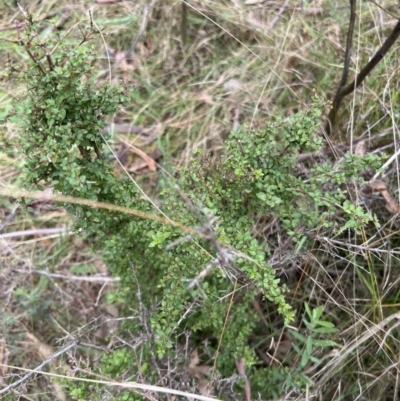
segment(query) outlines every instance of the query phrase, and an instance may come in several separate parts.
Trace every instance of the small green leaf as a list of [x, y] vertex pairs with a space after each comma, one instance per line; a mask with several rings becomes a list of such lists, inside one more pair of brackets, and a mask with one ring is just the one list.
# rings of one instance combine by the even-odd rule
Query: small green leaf
[[289, 330], [290, 334], [302, 342], [306, 343], [307, 338], [301, 334], [293, 330]]
[[313, 315], [311, 310], [307, 302], [305, 302], [304, 305], [307, 313], [310, 319], [312, 319]]
[[316, 324], [324, 327], [334, 328], [335, 327], [333, 323], [325, 321], [317, 320], [313, 322]]
[[308, 337], [306, 343], [306, 351], [308, 355], [311, 355], [312, 353], [313, 343], [313, 339], [310, 337]]
[[300, 365], [303, 369], [306, 366], [309, 358], [309, 354], [308, 356], [307, 352], [303, 352], [301, 359], [301, 361]]
[[335, 343], [334, 341], [326, 340], [313, 340], [315, 345], [317, 345], [323, 347], [339, 347], [339, 344]]

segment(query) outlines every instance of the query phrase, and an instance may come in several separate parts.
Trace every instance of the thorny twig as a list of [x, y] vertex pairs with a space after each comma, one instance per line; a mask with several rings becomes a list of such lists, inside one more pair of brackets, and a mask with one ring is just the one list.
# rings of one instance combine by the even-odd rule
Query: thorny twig
[[230, 262], [232, 262], [235, 258], [233, 254], [227, 250], [219, 246], [217, 253], [217, 257], [202, 270], [189, 284], [188, 289], [192, 289], [195, 285], [198, 286], [201, 280], [204, 279], [215, 266], [230, 266]]

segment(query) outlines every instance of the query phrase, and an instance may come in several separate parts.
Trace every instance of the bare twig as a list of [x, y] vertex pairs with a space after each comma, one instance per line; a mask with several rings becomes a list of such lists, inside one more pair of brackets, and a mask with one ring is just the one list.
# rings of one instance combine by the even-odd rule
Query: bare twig
[[26, 23], [24, 22], [19, 22], [19, 23], [11, 25], [2, 26], [0, 27], [0, 31], [5, 31], [10, 30], [19, 29], [25, 26]]
[[[381, 170], [385, 170], [398, 156], [399, 158], [400, 153], [400, 149], [398, 149], [386, 162], [382, 165]], [[377, 179], [380, 174], [380, 172], [377, 172], [374, 176], [371, 181], [373, 181]]]
[[187, 41], [187, 22], [188, 18], [187, 13], [188, 15], [187, 5], [183, 2], [182, 1], [181, 8], [182, 12], [181, 21], [181, 36], [183, 45], [186, 45]]
[[[345, 96], [349, 95], [351, 93], [357, 88], [358, 88], [368, 75], [383, 58], [387, 53], [400, 35], [400, 20], [398, 22], [389, 36], [372, 58], [363, 68], [352, 82], [346, 86], [344, 86], [345, 82], [343, 82], [345, 75], [343, 75], [342, 80], [333, 102], [332, 108], [329, 114], [328, 120], [325, 128], [328, 134], [331, 134], [336, 124], [336, 119], [339, 108]], [[349, 27], [348, 41], [351, 32], [351, 36], [352, 38], [351, 25]], [[355, 0], [350, 0], [351, 6]], [[345, 69], [347, 60], [346, 58], [344, 70]], [[348, 56], [346, 52], [346, 57]]]
[[390, 49], [400, 35], [400, 20], [396, 25], [391, 33], [379, 50], [375, 54], [373, 57], [367, 64], [360, 72], [357, 76], [355, 80], [344, 88], [341, 89], [340, 94], [342, 98], [353, 92], [364, 80], [366, 77], [372, 70], [383, 58]]
[[[52, 278], [58, 278], [66, 280], [77, 281], [95, 282], [106, 283], [118, 282], [121, 279], [118, 277], [116, 278], [100, 276], [85, 276], [67, 275], [63, 274], [51, 273], [45, 271], [37, 270], [31, 270], [33, 271], [29, 271], [29, 273], [34, 273], [40, 275], [41, 275]], [[16, 269], [13, 270], [22, 273], [26, 273], [26, 270]]]
[[366, 243], [359, 245], [344, 242], [336, 240], [331, 239], [327, 237], [322, 236], [318, 236], [315, 238], [319, 241], [323, 241], [329, 244], [333, 247], [336, 245], [340, 245], [341, 246], [345, 249], [352, 248], [357, 249], [361, 251], [372, 252], [387, 254], [396, 255], [400, 255], [400, 251], [393, 250], [389, 250], [377, 248], [372, 248]]
[[76, 347], [79, 341], [75, 340], [70, 343], [55, 353], [45, 360], [38, 366], [34, 369], [30, 371], [24, 376], [15, 382], [0, 390], [0, 395], [5, 393], [25, 382], [28, 380], [37, 373], [38, 373], [48, 364], [56, 358], [67, 352], [71, 349]]
[[136, 46], [140, 38], [143, 34], [146, 28], [148, 19], [149, 10], [151, 10], [157, 0], [152, 0], [150, 4], [146, 4], [143, 9], [142, 19], [141, 24], [137, 33], [129, 49], [126, 53], [126, 58], [131, 58], [133, 55], [135, 51]]
[[[6, 219], [0, 226], [0, 233], [7, 225], [14, 217], [19, 207], [19, 204], [17, 204], [17, 205], [14, 209]], [[0, 238], [2, 237], [1, 235]]]
[[374, 0], [370, 0], [370, 1], [384, 12], [396, 19], [399, 20], [400, 20], [400, 17], [391, 12], [380, 5], [375, 1]]
[[289, 0], [286, 0], [282, 6], [280, 8], [278, 12], [274, 18], [271, 22], [268, 27], [268, 29], [272, 29], [276, 24], [279, 20], [281, 16], [287, 7]]
[[235, 361], [236, 365], [239, 375], [243, 378], [245, 382], [245, 386], [244, 390], [245, 394], [245, 400], [247, 401], [251, 401], [251, 384], [249, 379], [245, 371], [246, 364], [244, 358], [240, 358]]
[[[201, 280], [205, 278], [209, 273], [212, 269], [212, 268], [216, 266], [229, 267], [231, 262], [234, 261], [235, 257], [234, 254], [223, 248], [218, 243], [217, 257], [204, 268], [189, 284], [188, 287], [189, 290], [195, 286], [199, 286]], [[215, 246], [215, 243], [212, 244]]]
[[350, 19], [349, 26], [347, 34], [347, 39], [345, 55], [343, 71], [341, 80], [334, 99], [327, 123], [326, 130], [328, 134], [333, 130], [336, 120], [337, 112], [340, 106], [342, 100], [341, 93], [342, 88], [345, 86], [348, 76], [351, 56], [352, 50], [352, 45], [354, 32], [354, 28], [356, 15], [356, 0], [350, 0]]
[[[0, 239], [13, 238], [36, 235], [48, 235], [62, 233], [68, 234], [68, 235], [72, 233], [71, 231], [66, 231], [65, 227], [59, 227], [55, 228], [38, 229], [19, 231], [1, 234]], [[3, 227], [0, 227], [0, 231], [1, 229]]]
[[[55, 377], [65, 379], [69, 379], [75, 381], [100, 384], [111, 386], [119, 387], [129, 389], [138, 389], [169, 394], [173, 394], [181, 396], [192, 399], [203, 401], [220, 401], [219, 399], [200, 395], [168, 388], [157, 386], [137, 383], [135, 382], [124, 382], [122, 383], [114, 381], [95, 380], [91, 379], [76, 377], [70, 377], [63, 375], [55, 374], [47, 372], [42, 372], [30, 371], [30, 375], [37, 373], [51, 377]], [[11, 367], [25, 371], [29, 369], [15, 367]], [[9, 388], [4, 389], [0, 390], [0, 394], [4, 393], [4, 390], [9, 390]], [[92, 372], [89, 373], [95, 376], [97, 375]], [[0, 363], [0, 367], [5, 365]]]
[[179, 228], [184, 232], [199, 235], [199, 234], [195, 229], [159, 216], [144, 212], [135, 209], [107, 203], [95, 201], [88, 199], [78, 198], [70, 196], [51, 194], [51, 193], [28, 191], [15, 188], [8, 187], [4, 188], [0, 188], [0, 195], [11, 197], [27, 197], [35, 199], [49, 200], [49, 201], [70, 203], [95, 208], [105, 209], [117, 212], [126, 213], [126, 214], [148, 219]]
[[207, 265], [188, 285], [188, 289], [192, 289], [195, 286], [199, 286], [201, 280], [205, 278], [209, 273], [212, 269], [212, 268], [216, 266], [220, 263], [218, 258], [215, 258], [212, 262]]
[[356, 0], [350, 0], [350, 19], [348, 32], [347, 37], [346, 50], [345, 55], [343, 72], [338, 91], [339, 92], [342, 87], [346, 84], [348, 76], [351, 56], [352, 50], [352, 45], [354, 32], [354, 28], [356, 15]]

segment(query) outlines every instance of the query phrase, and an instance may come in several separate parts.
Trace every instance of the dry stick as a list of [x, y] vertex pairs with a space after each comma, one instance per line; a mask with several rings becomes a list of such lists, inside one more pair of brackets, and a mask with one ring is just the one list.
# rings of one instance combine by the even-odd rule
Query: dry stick
[[91, 207], [97, 209], [104, 209], [116, 212], [124, 213], [146, 219], [148, 219], [178, 228], [187, 233], [198, 235], [202, 235], [196, 230], [179, 223], [170, 220], [166, 218], [150, 214], [142, 211], [121, 206], [92, 200], [63, 195], [58, 195], [41, 192], [36, 192], [8, 187], [4, 188], [0, 188], [0, 196], [13, 197], [30, 198], [42, 200], [47, 200], [55, 202], [61, 202], [81, 205]]
[[400, 20], [400, 17], [393, 13], [392, 13], [388, 10], [380, 5], [375, 1], [374, 0], [370, 0], [370, 1], [384, 12], [388, 14], [394, 18], [398, 20]]
[[126, 53], [125, 57], [129, 57], [134, 54], [136, 46], [140, 38], [143, 34], [146, 28], [148, 20], [148, 16], [149, 12], [153, 7], [156, 1], [157, 0], [151, 0], [153, 1], [149, 4], [151, 5], [146, 4], [143, 9], [142, 15], [142, 19], [141, 24], [137, 33], [130, 47]]
[[269, 25], [268, 28], [270, 30], [276, 25], [284, 11], [285, 11], [289, 2], [289, 0], [286, 0], [285, 2], [280, 8], [278, 12], [274, 18]]
[[[211, 397], [204, 396], [195, 394], [157, 386], [144, 384], [133, 382], [122, 382], [110, 381], [96, 380], [84, 378], [67, 376], [53, 373], [45, 372], [35, 372], [46, 376], [82, 382], [90, 383], [101, 384], [129, 389], [138, 389], [164, 393], [176, 395], [186, 397], [187, 399], [191, 399], [203, 401], [221, 401], [221, 400]], [[0, 367], [6, 366], [14, 369], [18, 369], [24, 371], [28, 371], [28, 369], [18, 367], [4, 364], [0, 363]], [[91, 372], [89, 373], [95, 376], [100, 376]], [[0, 390], [3, 391], [4, 389]]]
[[[54, 273], [50, 273], [45, 271], [37, 270], [28, 271], [35, 274], [42, 275], [52, 278], [58, 278], [67, 280], [72, 281], [81, 281], [105, 283], [111, 283], [120, 281], [119, 277], [114, 278], [110, 277], [102, 276], [82, 276], [70, 275]], [[27, 273], [27, 271], [19, 269], [12, 270], [21, 273]]]
[[326, 127], [326, 130], [329, 135], [332, 132], [336, 122], [337, 113], [343, 98], [353, 92], [364, 80], [367, 76], [372, 70], [383, 58], [390, 49], [400, 35], [400, 20], [396, 25], [391, 33], [379, 50], [375, 54], [373, 57], [365, 66], [356, 77], [354, 81], [345, 87], [340, 87], [335, 97], [331, 111], [329, 115], [328, 120]]
[[37, 373], [39, 373], [43, 368], [45, 366], [53, 360], [76, 346], [79, 343], [75, 340], [74, 340], [66, 346], [62, 348], [44, 361], [41, 364], [21, 378], [15, 382], [0, 390], [0, 395], [5, 393], [30, 379], [33, 376]]
[[346, 87], [340, 90], [340, 95], [342, 98], [353, 92], [364, 80], [366, 77], [372, 70], [383, 58], [390, 49], [400, 35], [400, 20], [396, 25], [392, 32], [385, 42], [373, 57], [361, 71], [353, 82]]
[[[124, 56], [113, 64], [113, 71], [125, 60], [133, 59], [135, 51], [136, 46], [139, 40], [142, 36], [145, 30], [147, 25], [149, 12], [154, 6], [157, 0], [152, 0], [150, 4], [146, 4], [143, 9], [141, 24], [137, 33], [131, 44], [130, 48], [126, 51]], [[102, 78], [109, 73], [105, 74], [102, 74], [100, 78]], [[108, 51], [106, 46], [107, 53]]]
[[[398, 149], [382, 166], [382, 167], [379, 169], [383, 171], [384, 170], [389, 167], [391, 163], [398, 157], [399, 157], [400, 153], [400, 149]], [[372, 181], [376, 180], [381, 173], [378, 171], [371, 180]]]
[[249, 379], [245, 371], [245, 366], [246, 366], [244, 358], [240, 358], [235, 361], [238, 372], [245, 382], [245, 386], [244, 390], [245, 400], [247, 401], [251, 401], [251, 384]]
[[348, 31], [343, 71], [341, 80], [334, 99], [333, 103], [326, 126], [326, 131], [328, 135], [332, 132], [335, 125], [336, 118], [338, 109], [342, 100], [340, 96], [340, 92], [345, 85], [348, 77], [350, 63], [352, 50], [352, 45], [354, 32], [354, 28], [356, 16], [356, 0], [350, 0], [350, 19]]
[[62, 233], [69, 234], [72, 232], [68, 231], [67, 231], [65, 227], [59, 227], [55, 228], [52, 228], [38, 229], [19, 231], [0, 234], [0, 239], [13, 238], [26, 236], [39, 235], [49, 235]]
[[0, 232], [3, 231], [3, 230], [14, 217], [18, 211], [19, 205], [18, 203], [13, 210], [3, 223], [0, 226]]
[[342, 78], [339, 85], [338, 94], [341, 88], [345, 86], [348, 76], [351, 56], [354, 31], [355, 20], [356, 16], [356, 0], [350, 0], [350, 17], [349, 28], [347, 36], [346, 50]]
[[2, 26], [0, 27], [0, 31], [4, 31], [18, 29], [24, 27], [26, 23], [24, 22], [19, 22], [19, 23], [11, 25]]

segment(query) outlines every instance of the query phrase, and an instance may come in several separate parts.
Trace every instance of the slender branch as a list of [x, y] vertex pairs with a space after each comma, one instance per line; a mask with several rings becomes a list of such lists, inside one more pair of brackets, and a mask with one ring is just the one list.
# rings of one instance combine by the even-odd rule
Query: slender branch
[[29, 198], [59, 202], [77, 204], [94, 208], [98, 208], [118, 212], [124, 213], [142, 218], [149, 219], [181, 229], [184, 232], [201, 236], [202, 234], [195, 229], [171, 220], [170, 219], [149, 213], [134, 209], [113, 204], [95, 201], [88, 199], [80, 198], [69, 196], [48, 193], [36, 191], [29, 191], [15, 188], [7, 187], [4, 188], [0, 187], [0, 196]]
[[[205, 396], [196, 394], [163, 387], [132, 382], [126, 382], [106, 381], [89, 379], [80, 377], [72, 377], [53, 373], [45, 372], [40, 372], [41, 374], [49, 377], [53, 377], [60, 378], [66, 380], [70, 380], [89, 383], [100, 384], [128, 389], [138, 389], [169, 394], [172, 394], [184, 397], [188, 399], [192, 399], [202, 401], [220, 401], [219, 399], [212, 397]], [[12, 367], [21, 370], [25, 370], [27, 369], [16, 367]], [[0, 363], [0, 366], [10, 366], [4, 364]], [[91, 372], [89, 373], [95, 376], [99, 376]], [[4, 389], [0, 390], [3, 391]]]
[[[100, 283], [116, 283], [120, 281], [119, 277], [114, 278], [110, 277], [100, 276], [84, 276], [70, 275], [54, 273], [50, 273], [45, 271], [37, 270], [33, 270], [28, 272], [52, 278], [57, 278], [66, 280], [71, 281], [76, 281]], [[14, 269], [13, 271], [26, 274], [27, 271], [20, 269]]]
[[149, 12], [153, 7], [155, 3], [156, 0], [152, 0], [150, 4], [146, 4], [143, 9], [142, 16], [141, 24], [137, 33], [129, 49], [126, 53], [126, 58], [129, 58], [134, 55], [135, 49], [137, 44], [139, 40], [143, 34], [146, 28], [148, 20], [148, 16]]
[[289, 0], [285, 0], [285, 3], [281, 6], [279, 10], [271, 22], [268, 27], [268, 29], [271, 29], [276, 25], [284, 11], [285, 11], [289, 2]]
[[[336, 119], [339, 108], [344, 97], [348, 95], [358, 88], [368, 75], [383, 58], [388, 52], [399, 36], [400, 34], [400, 20], [398, 22], [389, 36], [378, 51], [377, 51], [373, 57], [364, 67], [352, 82], [346, 86], [340, 86], [335, 97], [328, 119], [326, 127], [325, 127], [328, 134], [332, 133], [334, 128], [336, 124]], [[342, 78], [341, 85], [343, 82], [343, 76]]]
[[348, 32], [347, 39], [345, 57], [342, 78], [339, 85], [338, 94], [340, 89], [345, 85], [348, 77], [352, 48], [355, 21], [356, 17], [356, 0], [350, 0], [350, 19]]
[[0, 235], [0, 239], [12, 238], [28, 236], [37, 235], [49, 235], [62, 233], [69, 234], [71, 233], [68, 230], [67, 232], [65, 227], [58, 227], [56, 228], [34, 229], [30, 230], [18, 231], [1, 234]]
[[187, 14], [188, 14], [187, 6], [183, 1], [181, 4], [182, 11], [181, 22], [181, 36], [183, 45], [186, 45], [187, 41], [187, 22], [188, 18]]
[[333, 129], [335, 125], [336, 121], [337, 112], [340, 106], [342, 99], [340, 96], [341, 89], [345, 86], [348, 76], [351, 56], [352, 50], [352, 45], [354, 32], [354, 28], [356, 16], [356, 0], [350, 0], [350, 17], [349, 26], [347, 34], [347, 38], [346, 47], [342, 77], [334, 99], [327, 123], [326, 130], [329, 135]]
[[45, 70], [41, 64], [42, 63], [38, 60], [36, 58], [30, 51], [27, 46], [29, 45], [25, 45], [25, 50], [31, 59], [37, 67], [42, 75], [46, 76], [46, 72]]
[[341, 97], [344, 97], [351, 93], [363, 82], [366, 77], [372, 70], [383, 58], [390, 49], [400, 35], [400, 20], [396, 25], [392, 32], [385, 42], [363, 69], [360, 72], [357, 76], [355, 80], [344, 88], [341, 89], [340, 94]]
[[396, 19], [399, 20], [400, 20], [400, 17], [393, 13], [391, 13], [391, 12], [380, 5], [375, 1], [374, 0], [370, 0], [373, 4], [379, 8], [384, 12]]
[[[14, 217], [18, 211], [19, 205], [18, 203], [16, 206], [7, 218], [4, 220], [0, 226], [0, 232], [3, 231], [3, 230]], [[1, 234], [0, 237], [2, 237]]]
[[41, 364], [21, 378], [15, 382], [0, 390], [0, 395], [3, 394], [25, 382], [28, 380], [37, 373], [41, 371], [46, 365], [59, 356], [65, 353], [76, 346], [79, 342], [76, 340], [74, 340], [66, 346], [62, 348], [44, 361]]

